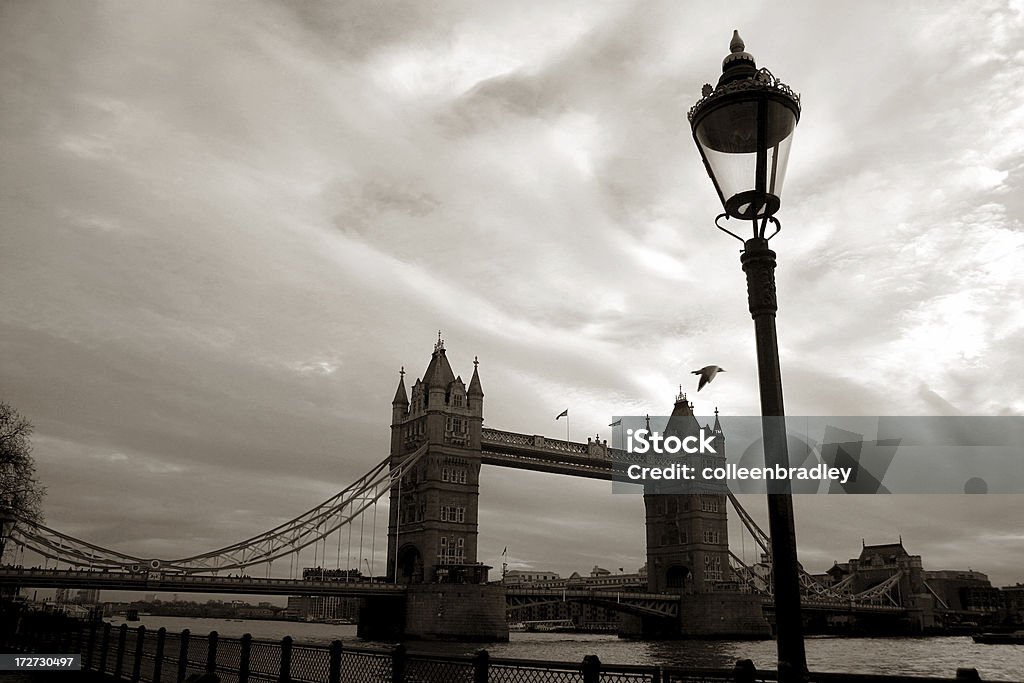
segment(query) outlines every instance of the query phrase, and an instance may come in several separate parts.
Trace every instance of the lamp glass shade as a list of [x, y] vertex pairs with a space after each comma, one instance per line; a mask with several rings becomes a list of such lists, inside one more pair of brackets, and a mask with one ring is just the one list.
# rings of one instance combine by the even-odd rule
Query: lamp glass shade
[[701, 113], [694, 122], [694, 135], [726, 212], [734, 218], [751, 219], [773, 215], [779, 209], [789, 150], [799, 115], [794, 105], [782, 98], [763, 93], [756, 94], [738, 93], [736, 97], [724, 97]]

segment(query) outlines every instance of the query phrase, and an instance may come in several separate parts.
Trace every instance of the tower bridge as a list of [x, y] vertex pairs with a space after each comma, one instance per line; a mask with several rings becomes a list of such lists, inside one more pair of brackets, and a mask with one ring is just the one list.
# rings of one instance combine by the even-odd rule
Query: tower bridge
[[[478, 561], [479, 480], [482, 464], [609, 481], [627, 454], [595, 439], [580, 443], [483, 427], [483, 392], [477, 360], [468, 384], [453, 372], [440, 337], [423, 374], [407, 390], [403, 368], [392, 404], [390, 454], [342, 491], [287, 523], [230, 546], [175, 560], [140, 558], [83, 541], [44, 526], [17, 519], [8, 542], [70, 566], [69, 570], [0, 569], [0, 585], [70, 586], [157, 591], [361, 596], [366, 602], [360, 622], [361, 635], [492, 640], [507, 639], [506, 609], [555, 600], [585, 600], [622, 612], [622, 630], [634, 635], [762, 637], [770, 633], [770, 544], [767, 536], [729, 493], [678, 494], [665, 491], [658, 482], [644, 485], [648, 585], [645, 591], [512, 589], [488, 583], [488, 568]], [[288, 560], [293, 572], [300, 551], [323, 542], [326, 555], [326, 537], [363, 519], [385, 495], [389, 497], [386, 581], [325, 581], [271, 578], [272, 562]], [[848, 580], [831, 587], [803, 574], [804, 603], [809, 609], [848, 613], [867, 610], [905, 617], [913, 602], [905, 598], [924, 587], [906, 583], [902, 567], [883, 576], [876, 571], [868, 588]], [[761, 548], [767, 561], [756, 567], [747, 566], [729, 550], [727, 512], [730, 503]], [[679, 393], [664, 433], [684, 438], [701, 430], [685, 394]], [[725, 463], [725, 436], [717, 416], [711, 431], [716, 444], [715, 466]], [[264, 579], [243, 575], [254, 565], [266, 568]]]

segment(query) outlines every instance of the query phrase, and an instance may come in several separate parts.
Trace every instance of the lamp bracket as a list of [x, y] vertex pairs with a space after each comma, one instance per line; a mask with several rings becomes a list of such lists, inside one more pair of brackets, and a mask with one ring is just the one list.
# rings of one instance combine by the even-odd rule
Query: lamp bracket
[[[781, 223], [773, 216], [767, 216], [762, 222], [760, 232], [760, 236], [768, 241], [778, 234], [781, 230]], [[766, 237], [764, 235], [766, 226], [769, 221], [774, 225], [775, 231], [770, 235]]]
[[728, 221], [730, 217], [728, 213], [723, 213], [718, 215], [715, 219], [715, 223], [717, 228], [722, 231], [744, 243], [745, 240], [731, 231], [719, 224], [719, 220], [724, 217]]

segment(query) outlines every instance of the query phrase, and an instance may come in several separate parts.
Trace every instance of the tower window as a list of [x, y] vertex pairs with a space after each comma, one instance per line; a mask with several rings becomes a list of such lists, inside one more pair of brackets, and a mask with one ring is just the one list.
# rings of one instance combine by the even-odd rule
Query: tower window
[[719, 512], [720, 508], [719, 499], [715, 496], [710, 496], [706, 495], [701, 497], [701, 510], [705, 512]]
[[461, 523], [465, 521], [465, 515], [466, 509], [464, 506], [442, 505], [440, 509], [441, 521]]
[[705, 581], [722, 581], [722, 562], [720, 556], [705, 555], [704, 560], [705, 569], [704, 576]]

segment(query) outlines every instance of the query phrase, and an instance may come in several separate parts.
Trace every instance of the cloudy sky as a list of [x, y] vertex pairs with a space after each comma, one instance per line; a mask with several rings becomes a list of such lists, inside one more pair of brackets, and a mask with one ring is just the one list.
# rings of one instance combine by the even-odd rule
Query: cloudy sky
[[[574, 439], [607, 432], [610, 414], [666, 414], [682, 382], [701, 413], [757, 414], [754, 342], [736, 242], [714, 229], [718, 201], [691, 139], [686, 114], [706, 82], [716, 80], [734, 27], [740, 29], [750, 54], [802, 94], [803, 113], [793, 146], [778, 235], [781, 354], [788, 412], [793, 415], [1024, 414], [1024, 284], [1019, 265], [1024, 246], [1024, 12], [1021, 2], [613, 2], [246, 2], [2, 2], [0, 8], [0, 396], [33, 421], [48, 524], [70, 534], [144, 557], [181, 557], [230, 543], [288, 520], [336, 492], [388, 453], [390, 403], [401, 366], [421, 374], [440, 328], [456, 373], [468, 378], [479, 356], [487, 426], [564, 437], [557, 413], [569, 408]], [[859, 554], [860, 542], [903, 541], [930, 569], [974, 567], [1001, 585], [1022, 580], [1024, 496], [800, 497], [796, 503], [801, 560], [814, 571]], [[612, 496], [607, 483], [487, 467], [481, 484], [481, 559], [497, 566], [506, 545], [511, 565], [569, 572], [598, 565], [635, 570], [644, 560], [642, 503], [636, 496]], [[697, 396], [690, 370], [711, 362], [729, 370]], [[747, 503], [764, 520], [763, 502]]]

